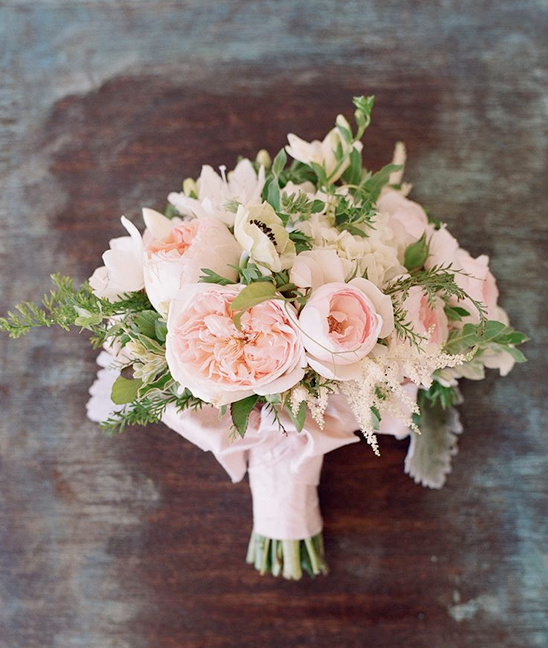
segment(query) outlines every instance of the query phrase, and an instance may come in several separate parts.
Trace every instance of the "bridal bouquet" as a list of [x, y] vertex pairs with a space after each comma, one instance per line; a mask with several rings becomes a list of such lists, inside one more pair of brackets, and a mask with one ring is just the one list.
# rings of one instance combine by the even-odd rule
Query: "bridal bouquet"
[[26, 302], [0, 321], [0, 327], [15, 337], [39, 325], [77, 326], [91, 331], [94, 345], [104, 348], [97, 359], [102, 368], [90, 392], [88, 415], [111, 433], [127, 426], [161, 421], [204, 450], [212, 451], [234, 482], [249, 474], [255, 518], [247, 558], [259, 571], [294, 579], [326, 572], [317, 489], [324, 453], [364, 438], [378, 455], [380, 434], [410, 438], [405, 470], [416, 482], [434, 488], [443, 486], [461, 428], [454, 406], [460, 402], [459, 378], [482, 379], [487, 366], [505, 374], [524, 357], [517, 347], [526, 337], [510, 327], [506, 313], [498, 304], [498, 290], [486, 256], [471, 257], [440, 221], [429, 218], [421, 206], [407, 197], [412, 187], [402, 182], [405, 149], [398, 143], [393, 162], [374, 174], [363, 167], [361, 140], [370, 121], [373, 98], [355, 98], [354, 127], [341, 115], [323, 141], [306, 142], [294, 135], [273, 160], [262, 150], [254, 161], [242, 158], [231, 173], [204, 166], [198, 179], [185, 179], [181, 192], [170, 193], [165, 213], [143, 209], [144, 232], [123, 216], [122, 223], [128, 235], [112, 240], [99, 269], [78, 289], [68, 277], [53, 276], [56, 286], [38, 307]]

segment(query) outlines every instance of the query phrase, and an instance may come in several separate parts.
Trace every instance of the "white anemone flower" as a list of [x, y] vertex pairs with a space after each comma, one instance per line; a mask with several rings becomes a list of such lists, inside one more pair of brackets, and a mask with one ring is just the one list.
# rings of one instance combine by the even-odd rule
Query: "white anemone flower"
[[236, 166], [225, 178], [224, 167], [220, 167], [223, 175], [219, 175], [210, 165], [203, 166], [200, 176], [196, 183], [197, 197], [192, 197], [183, 193], [172, 192], [168, 196], [168, 200], [181, 214], [201, 218], [215, 218], [229, 226], [234, 225], [234, 212], [226, 207], [231, 203], [247, 204], [260, 202], [262, 192], [265, 182], [265, 170], [262, 165], [257, 173], [249, 159], [242, 159]]
[[235, 216], [234, 235], [236, 239], [254, 262], [261, 267], [273, 272], [279, 272], [292, 266], [296, 255], [295, 246], [281, 220], [269, 203], [244, 206], [240, 205]]

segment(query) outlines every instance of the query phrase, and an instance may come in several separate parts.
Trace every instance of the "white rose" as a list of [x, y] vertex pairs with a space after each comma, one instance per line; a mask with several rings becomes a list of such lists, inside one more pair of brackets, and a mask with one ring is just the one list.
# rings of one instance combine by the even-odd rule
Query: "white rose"
[[143, 245], [140, 233], [134, 225], [127, 218], [122, 217], [121, 222], [130, 235], [114, 239], [109, 242], [110, 249], [105, 252], [102, 257], [105, 265], [96, 270], [88, 281], [95, 295], [116, 302], [125, 293], [141, 290], [144, 286], [143, 265]]

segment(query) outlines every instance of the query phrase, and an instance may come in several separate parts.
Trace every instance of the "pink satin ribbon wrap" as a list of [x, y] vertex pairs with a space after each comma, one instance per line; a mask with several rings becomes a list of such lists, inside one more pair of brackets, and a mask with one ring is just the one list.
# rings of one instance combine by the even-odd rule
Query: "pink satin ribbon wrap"
[[[169, 406], [163, 417], [163, 423], [203, 450], [212, 452], [234, 482], [240, 482], [248, 471], [253, 500], [254, 530], [259, 535], [278, 540], [302, 540], [317, 534], [323, 529], [317, 490], [324, 454], [343, 446], [360, 440], [355, 433], [359, 426], [343, 395], [330, 395], [322, 430], [308, 413], [303, 431], [298, 432], [288, 416], [280, 414], [285, 433], [265, 407], [253, 410], [249, 418], [248, 428], [244, 438], [231, 438], [229, 414], [219, 419], [219, 410], [206, 404], [201, 410], [177, 412], [174, 406]], [[91, 397], [87, 405], [88, 417], [97, 422], [107, 419], [110, 414], [120, 408], [110, 400], [112, 385], [121, 371], [112, 364], [112, 356], [103, 351], [97, 359], [102, 368], [90, 390]], [[409, 434], [409, 429], [399, 420], [387, 415], [381, 421], [379, 432], [402, 438]], [[410, 385], [409, 395], [416, 399], [416, 386]]]
[[308, 416], [303, 431], [298, 432], [288, 417], [282, 418], [285, 434], [265, 408], [251, 412], [246, 437], [230, 440], [229, 417], [219, 419], [218, 410], [207, 406], [200, 410], [177, 413], [174, 407], [167, 410], [163, 418], [164, 423], [203, 450], [212, 452], [234, 482], [240, 481], [248, 471], [253, 500], [254, 532], [260, 535], [278, 540], [300, 540], [314, 536], [323, 529], [317, 490], [324, 454], [342, 446], [359, 441], [354, 432], [357, 428], [356, 420], [349, 410], [344, 397], [335, 394], [330, 399], [324, 418], [325, 422], [323, 430]]

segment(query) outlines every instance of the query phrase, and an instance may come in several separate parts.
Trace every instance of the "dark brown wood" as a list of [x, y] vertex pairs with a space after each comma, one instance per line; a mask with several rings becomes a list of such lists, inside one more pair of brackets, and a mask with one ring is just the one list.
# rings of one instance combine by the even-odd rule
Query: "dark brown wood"
[[121, 438], [106, 438], [85, 416], [86, 389], [95, 376], [94, 354], [80, 336], [47, 329], [19, 341], [0, 340], [0, 647], [5, 648], [162, 648], [260, 646], [493, 648], [548, 646], [548, 437], [546, 433], [547, 154], [547, 10], [542, 0], [483, 2], [349, 2], [290, 0], [267, 2], [38, 2], [0, 2], [0, 197], [1, 311], [24, 299], [35, 299], [48, 288], [48, 275], [56, 270], [84, 280], [97, 265], [110, 237], [119, 236], [122, 213], [137, 221], [141, 206], [162, 208], [167, 194], [206, 163], [233, 165], [239, 154], [253, 156], [262, 146], [276, 153], [289, 131], [310, 138], [324, 135], [338, 111], [350, 115], [353, 94], [375, 94], [378, 102], [366, 141], [366, 162], [375, 169], [390, 159], [395, 140], [408, 143], [408, 180], [415, 184], [414, 196], [445, 222], [472, 254], [488, 253], [513, 324], [534, 337], [525, 350], [531, 361], [508, 376], [464, 385], [463, 432], [452, 475], [443, 491], [424, 490], [402, 474], [406, 443], [383, 438], [380, 460], [363, 444], [341, 449], [326, 458], [321, 489], [330, 576], [291, 584], [259, 576], [243, 562], [252, 518], [247, 483], [232, 485], [216, 462], [163, 426], [131, 430]]

